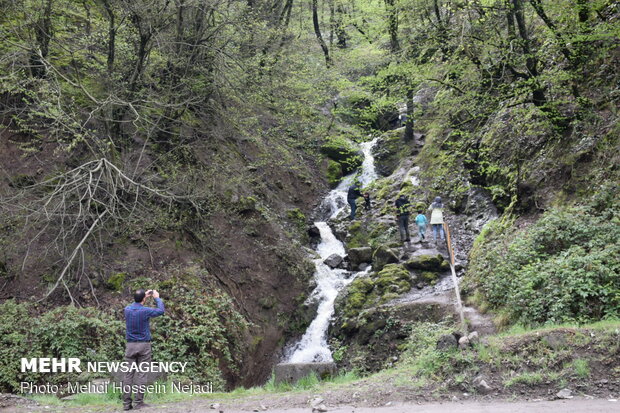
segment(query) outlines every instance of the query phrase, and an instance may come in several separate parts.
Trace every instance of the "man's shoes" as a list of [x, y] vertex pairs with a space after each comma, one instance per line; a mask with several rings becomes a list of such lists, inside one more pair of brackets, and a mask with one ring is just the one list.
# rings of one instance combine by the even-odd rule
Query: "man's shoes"
[[134, 408], [136, 410], [152, 407], [151, 405], [144, 403], [139, 403], [141, 404], [137, 404]]
[[124, 411], [132, 410], [133, 408], [133, 406], [131, 405], [124, 405], [123, 408]]

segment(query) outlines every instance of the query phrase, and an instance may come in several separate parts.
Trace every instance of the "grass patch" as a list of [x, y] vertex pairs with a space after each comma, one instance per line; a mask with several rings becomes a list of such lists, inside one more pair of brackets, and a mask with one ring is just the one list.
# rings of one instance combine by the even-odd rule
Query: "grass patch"
[[504, 387], [511, 387], [520, 384], [530, 385], [534, 385], [542, 383], [545, 379], [542, 373], [538, 372], [525, 372], [527, 373], [522, 373], [514, 376], [504, 381]]
[[570, 366], [576, 376], [582, 379], [587, 379], [590, 375], [590, 370], [588, 361], [584, 359], [574, 359]]

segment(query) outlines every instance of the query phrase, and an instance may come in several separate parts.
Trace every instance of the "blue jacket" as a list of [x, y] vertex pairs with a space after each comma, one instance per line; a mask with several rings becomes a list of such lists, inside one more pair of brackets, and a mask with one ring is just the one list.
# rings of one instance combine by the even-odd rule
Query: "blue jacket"
[[159, 298], [154, 298], [158, 308], [146, 307], [139, 303], [134, 303], [125, 307], [124, 313], [126, 321], [126, 338], [127, 342], [147, 342], [151, 341], [151, 337], [149, 319], [155, 317], [163, 315], [165, 310], [163, 301]]
[[415, 220], [419, 227], [420, 226], [426, 226], [428, 222], [428, 221], [425, 215], [423, 214], [418, 214], [415, 219]]

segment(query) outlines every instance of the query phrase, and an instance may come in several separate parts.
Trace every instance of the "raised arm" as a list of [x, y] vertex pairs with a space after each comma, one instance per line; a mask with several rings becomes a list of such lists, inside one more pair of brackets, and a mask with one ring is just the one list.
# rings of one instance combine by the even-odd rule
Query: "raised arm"
[[161, 299], [157, 290], [153, 290], [152, 294], [154, 299], [157, 306], [157, 308], [151, 308], [149, 314], [151, 317], [155, 317], [163, 315], [165, 311], [163, 300]]

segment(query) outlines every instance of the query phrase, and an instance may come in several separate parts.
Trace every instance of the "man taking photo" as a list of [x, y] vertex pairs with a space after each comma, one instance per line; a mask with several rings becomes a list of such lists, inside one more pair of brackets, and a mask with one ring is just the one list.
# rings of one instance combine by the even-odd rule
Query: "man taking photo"
[[[147, 290], [140, 289], [135, 291], [134, 296], [134, 303], [125, 307], [124, 312], [126, 323], [126, 342], [125, 361], [132, 364], [150, 363], [152, 358], [151, 345], [151, 336], [149, 322], [150, 318], [163, 315], [165, 310], [164, 304], [156, 290]], [[140, 391], [135, 391], [135, 405], [132, 406], [132, 386], [145, 386], [147, 378], [146, 372], [136, 371], [128, 371], [125, 375], [123, 386], [123, 404], [124, 410], [140, 409], [148, 406], [144, 402], [144, 393]], [[146, 307], [144, 305], [148, 297], [153, 297], [158, 308]]]

